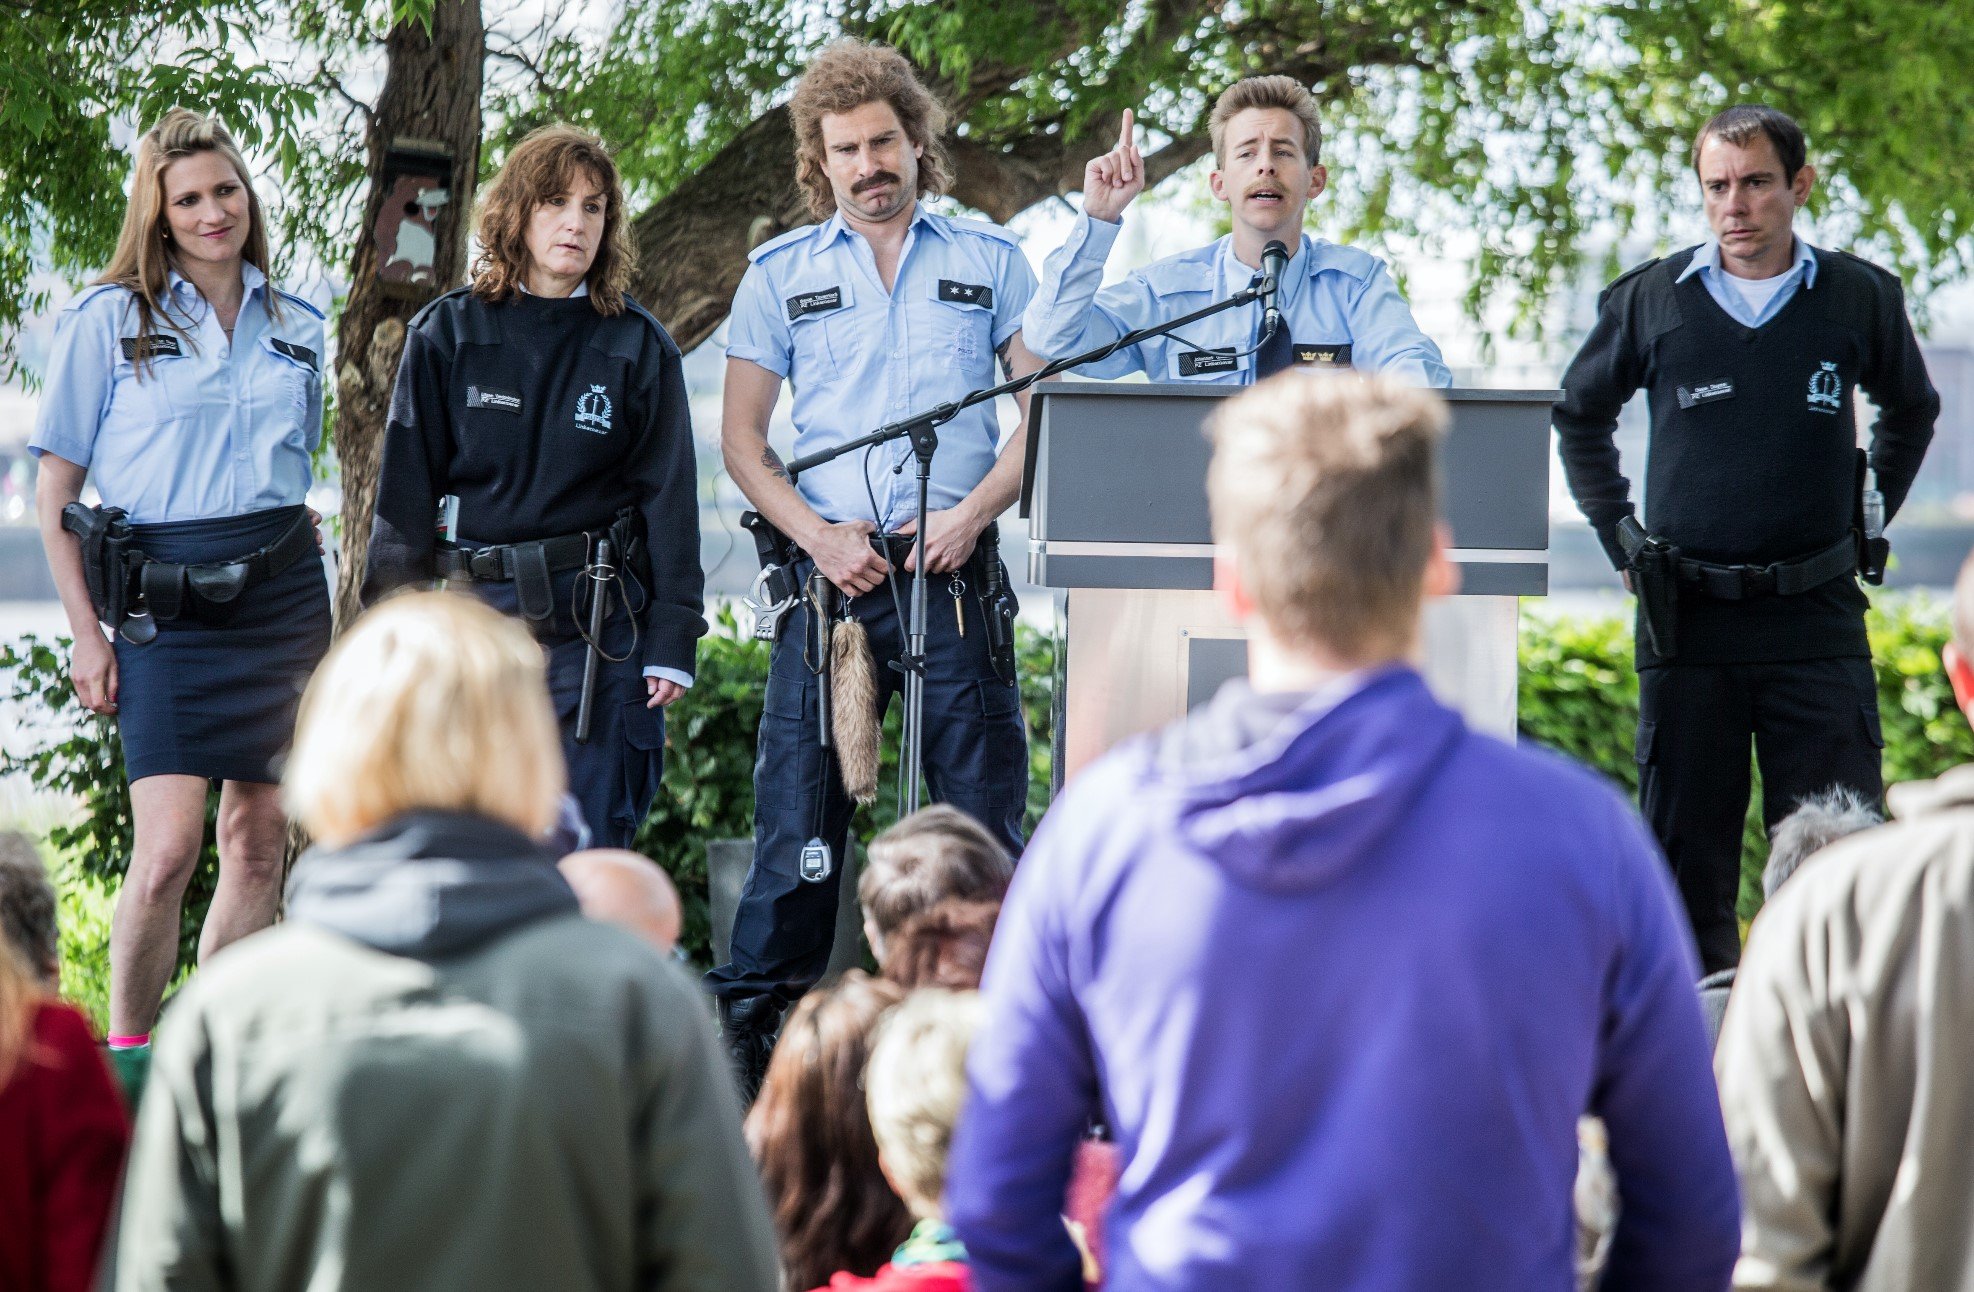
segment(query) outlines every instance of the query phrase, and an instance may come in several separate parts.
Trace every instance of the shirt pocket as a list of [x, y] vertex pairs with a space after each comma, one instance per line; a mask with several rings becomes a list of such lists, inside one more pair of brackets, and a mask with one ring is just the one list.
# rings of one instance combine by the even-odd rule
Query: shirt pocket
[[789, 378], [796, 387], [831, 384], [853, 364], [855, 346], [850, 315], [853, 304], [851, 289], [847, 283], [814, 283], [785, 291], [785, 306], [789, 315], [791, 362]]
[[118, 425], [136, 427], [164, 424], [196, 415], [201, 400], [200, 365], [190, 350], [190, 341], [176, 337], [178, 353], [154, 353], [142, 368], [128, 356], [117, 364], [108, 417]]
[[927, 291], [928, 346], [926, 352], [943, 362], [949, 362], [972, 382], [984, 383], [992, 377], [994, 291], [992, 285], [967, 279], [934, 278]]
[[262, 410], [291, 415], [297, 426], [305, 428], [310, 423], [313, 407], [319, 404], [321, 396], [320, 356], [312, 348], [271, 336], [262, 339], [256, 365], [255, 382], [257, 400]]

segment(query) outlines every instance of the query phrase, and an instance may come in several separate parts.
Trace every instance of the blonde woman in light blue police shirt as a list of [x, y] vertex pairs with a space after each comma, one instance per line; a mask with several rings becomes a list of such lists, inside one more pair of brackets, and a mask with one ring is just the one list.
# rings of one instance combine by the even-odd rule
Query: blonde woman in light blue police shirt
[[[75, 639], [71, 673], [82, 704], [118, 720], [130, 784], [135, 840], [111, 929], [110, 1034], [119, 1049], [145, 1043], [176, 961], [182, 899], [202, 846], [208, 786], [220, 781], [219, 880], [200, 942], [201, 957], [271, 922], [279, 897], [286, 829], [272, 764], [290, 742], [301, 687], [328, 647], [332, 612], [306, 499], [322, 421], [323, 316], [311, 304], [270, 284], [266, 222], [238, 146], [218, 122], [182, 109], [169, 112], [140, 140], [125, 222], [109, 268], [61, 314], [30, 450], [39, 458], [37, 507], [48, 558]], [[135, 579], [157, 628], [149, 641], [107, 640], [90, 601], [80, 543], [62, 524], [63, 508], [79, 499], [89, 477], [106, 507], [126, 512], [136, 546], [151, 563]]]

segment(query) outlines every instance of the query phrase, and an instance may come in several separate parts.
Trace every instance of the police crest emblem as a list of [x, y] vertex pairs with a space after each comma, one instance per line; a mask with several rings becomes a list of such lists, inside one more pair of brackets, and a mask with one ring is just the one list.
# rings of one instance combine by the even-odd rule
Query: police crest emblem
[[1843, 383], [1835, 362], [1822, 361], [1817, 371], [1810, 376], [1807, 398], [1807, 407], [1812, 411], [1835, 413], [1841, 408]]
[[596, 434], [605, 434], [611, 429], [612, 405], [604, 385], [592, 383], [586, 393], [579, 397], [574, 417], [575, 425]]

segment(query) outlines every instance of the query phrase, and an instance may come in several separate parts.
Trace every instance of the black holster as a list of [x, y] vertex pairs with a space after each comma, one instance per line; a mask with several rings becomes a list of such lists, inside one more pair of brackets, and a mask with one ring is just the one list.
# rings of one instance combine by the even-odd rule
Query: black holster
[[1654, 653], [1662, 660], [1672, 660], [1677, 654], [1678, 590], [1680, 553], [1678, 548], [1649, 534], [1635, 518], [1627, 516], [1618, 526], [1619, 541], [1628, 558], [1633, 587], [1639, 602], [1641, 619]]
[[1018, 614], [1018, 603], [1008, 584], [1005, 568], [1000, 558], [998, 522], [990, 522], [977, 541], [975, 557], [980, 564], [976, 581], [993, 668], [1002, 682], [1013, 683], [1016, 679], [1015, 621]]
[[791, 598], [799, 593], [800, 585], [793, 569], [800, 554], [794, 542], [758, 512], [750, 510], [742, 513], [740, 523], [753, 536], [761, 569], [769, 572], [763, 589], [775, 603]]
[[131, 528], [123, 509], [112, 507], [89, 507], [75, 501], [64, 506], [61, 516], [62, 527], [78, 537], [86, 585], [92, 605], [100, 621], [113, 633], [121, 628], [130, 611], [131, 561], [133, 550]]

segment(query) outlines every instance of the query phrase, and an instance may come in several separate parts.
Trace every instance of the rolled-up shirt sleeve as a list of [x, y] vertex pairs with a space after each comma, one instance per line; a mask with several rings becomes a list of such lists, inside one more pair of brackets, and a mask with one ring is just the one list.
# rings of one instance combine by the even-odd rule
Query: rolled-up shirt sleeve
[[766, 270], [757, 262], [748, 268], [737, 290], [729, 315], [727, 358], [747, 360], [784, 378], [789, 374], [792, 351], [790, 333], [785, 319], [780, 316], [774, 290]]
[[97, 436], [112, 397], [118, 353], [117, 316], [112, 302], [94, 302], [93, 307], [73, 306], [59, 317], [36, 422], [27, 447], [36, 458], [47, 452], [86, 468], [92, 461]]

